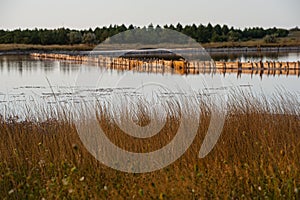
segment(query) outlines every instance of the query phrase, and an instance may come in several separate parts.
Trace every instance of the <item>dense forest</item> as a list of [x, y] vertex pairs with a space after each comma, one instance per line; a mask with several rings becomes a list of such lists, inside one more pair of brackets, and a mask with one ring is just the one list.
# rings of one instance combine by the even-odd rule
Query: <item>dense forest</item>
[[[110, 25], [109, 27], [105, 27], [85, 30], [73, 30], [66, 28], [50, 29], [52, 30], [45, 29], [23, 30], [19, 29], [13, 30], [0, 30], [0, 43], [5, 44], [11, 43], [30, 44], [40, 44], [44, 45], [57, 44], [63, 45], [68, 44], [94, 44], [102, 42], [107, 38], [124, 31], [134, 29], [141, 28], [130, 25], [127, 27], [124, 25]], [[243, 30], [232, 27], [229, 28], [226, 24], [222, 26], [218, 24], [214, 26], [209, 23], [208, 25], [188, 25], [184, 26], [179, 23], [176, 26], [172, 25], [165, 25], [164, 28], [175, 30], [183, 33], [193, 38], [198, 42], [202, 43], [215, 42], [238, 41], [245, 41], [253, 39], [259, 39], [264, 38], [265, 42], [270, 43], [276, 42], [276, 37], [285, 37], [288, 35], [289, 31], [285, 29], [273, 28], [264, 29], [259, 27], [247, 28], [243, 29]], [[162, 28], [158, 25], [155, 27], [151, 24], [147, 28]]]

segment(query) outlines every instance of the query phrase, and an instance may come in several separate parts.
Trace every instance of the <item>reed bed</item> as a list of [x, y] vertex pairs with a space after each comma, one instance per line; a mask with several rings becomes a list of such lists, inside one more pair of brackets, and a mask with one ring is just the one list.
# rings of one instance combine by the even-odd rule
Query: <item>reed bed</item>
[[[192, 145], [177, 161], [163, 169], [154, 172], [137, 174], [121, 172], [110, 168], [97, 161], [86, 149], [79, 138], [76, 127], [67, 110], [60, 114], [51, 115], [41, 108], [40, 116], [43, 120], [19, 119], [15, 117], [0, 117], [0, 196], [5, 199], [175, 199], [300, 199], [300, 106], [299, 97], [295, 94], [279, 93], [270, 99], [262, 96], [258, 97], [251, 94], [236, 91], [230, 93], [228, 97], [225, 122], [221, 135], [214, 149], [205, 158], [199, 159], [198, 153], [209, 126], [211, 115], [211, 105], [209, 101], [203, 99], [199, 99], [199, 106], [194, 107], [194, 111], [199, 110], [201, 115], [197, 135]], [[109, 139], [119, 146], [129, 151], [146, 152], [155, 150], [163, 147], [173, 138], [179, 125], [181, 113], [178, 109], [178, 102], [171, 101], [167, 110], [166, 123], [158, 134], [150, 138], [138, 139], [125, 134], [118, 126], [117, 122], [112, 120], [117, 112], [120, 120], [124, 117], [133, 117], [141, 127], [149, 123], [149, 117], [147, 113], [151, 112], [147, 104], [140, 102], [133, 114], [130, 110], [123, 109], [113, 113], [109, 105], [97, 107], [98, 122], [106, 132]], [[193, 118], [195, 113], [191, 111], [188, 117]]]

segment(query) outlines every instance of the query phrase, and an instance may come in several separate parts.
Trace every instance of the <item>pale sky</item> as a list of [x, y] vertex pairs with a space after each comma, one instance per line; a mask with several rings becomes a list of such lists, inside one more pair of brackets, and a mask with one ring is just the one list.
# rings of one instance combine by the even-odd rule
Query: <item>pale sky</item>
[[292, 28], [296, 26], [300, 27], [300, 0], [186, 0], [182, 1], [170, 0], [73, 0], [53, 0], [49, 1], [39, 0], [0, 0], [0, 29], [14, 29], [19, 28], [23, 29], [28, 28], [56, 28], [63, 27], [80, 29], [100, 27], [112, 24], [123, 24], [127, 25], [132, 24], [138, 26], [150, 25], [150, 23], [162, 25], [171, 23], [175, 25], [179, 22], [184, 25], [189, 24], [206, 24], [210, 21], [213, 25], [218, 24], [225, 24], [239, 28], [259, 26], [267, 28], [272, 27]]

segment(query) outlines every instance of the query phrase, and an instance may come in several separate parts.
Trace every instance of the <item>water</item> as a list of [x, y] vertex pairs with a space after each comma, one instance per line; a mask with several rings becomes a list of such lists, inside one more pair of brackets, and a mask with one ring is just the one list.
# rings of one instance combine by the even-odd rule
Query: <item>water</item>
[[[261, 78], [259, 75], [243, 74], [237, 76], [237, 74], [205, 74], [193, 75], [155, 74], [132, 72], [126, 72], [102, 69], [104, 67], [83, 65], [70, 62], [54, 60], [36, 60], [28, 56], [23, 55], [15, 56], [2, 55], [0, 58], [0, 113], [3, 113], [7, 109], [17, 115], [21, 112], [25, 112], [26, 105], [54, 105], [58, 102], [62, 104], [67, 104], [71, 102], [91, 101], [96, 98], [105, 100], [115, 94], [137, 96], [143, 94], [149, 95], [159, 92], [169, 98], [172, 93], [183, 93], [190, 89], [199, 95], [208, 94], [212, 94], [216, 91], [223, 90], [237, 89], [251, 91], [257, 95], [261, 94], [270, 97], [279, 91], [283, 91], [293, 93], [300, 99], [300, 77], [293, 75], [288, 76], [284, 75], [263, 75]], [[258, 55], [254, 56], [246, 55], [233, 56], [233, 59], [238, 59], [242, 61], [262, 59], [267, 60], [294, 61], [300, 60], [300, 53], [286, 53], [284, 54], [278, 54], [272, 58], [267, 55]], [[232, 60], [225, 57], [220, 58], [216, 60]], [[162, 93], [167, 87], [167, 90]]]
[[258, 53], [258, 52], [238, 53], [224, 53], [221, 52], [217, 53], [212, 53], [210, 54], [212, 58], [216, 61], [239, 61], [244, 62], [251, 61], [255, 62], [260, 61], [287, 61], [291, 62], [298, 61], [300, 60], [300, 52], [264, 52]]

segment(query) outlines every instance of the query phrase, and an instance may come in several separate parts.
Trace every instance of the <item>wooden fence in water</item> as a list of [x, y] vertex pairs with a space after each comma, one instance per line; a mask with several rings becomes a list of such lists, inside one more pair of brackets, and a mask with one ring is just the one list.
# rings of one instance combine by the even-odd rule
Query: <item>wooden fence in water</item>
[[42, 59], [53, 59], [73, 61], [77, 63], [90, 63], [105, 67], [109, 69], [124, 70], [129, 70], [141, 72], [160, 73], [192, 74], [211, 73], [235, 73], [240, 74], [244, 73], [251, 74], [256, 74], [281, 75], [279, 74], [288, 75], [295, 75], [300, 76], [300, 62], [289, 62], [271, 61], [261, 62], [263, 61], [255, 62], [238, 62], [205, 61], [196, 61], [174, 60], [152, 59], [133, 59], [117, 57], [89, 56], [85, 55], [52, 54], [51, 53], [32, 53], [31, 56], [35, 58]]

